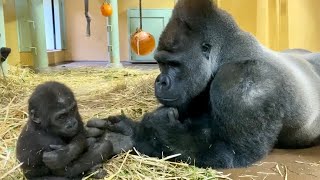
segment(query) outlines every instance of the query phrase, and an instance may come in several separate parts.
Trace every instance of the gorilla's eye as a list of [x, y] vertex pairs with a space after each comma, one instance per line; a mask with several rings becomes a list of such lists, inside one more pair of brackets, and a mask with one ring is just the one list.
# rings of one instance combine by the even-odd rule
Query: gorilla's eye
[[68, 115], [69, 114], [65, 113], [60, 115], [57, 117], [57, 119], [62, 121], [66, 119], [68, 116]]
[[170, 66], [175, 67], [177, 67], [181, 64], [179, 62], [173, 61], [169, 61], [167, 64]]
[[206, 43], [203, 43], [201, 46], [202, 52], [206, 53], [210, 51], [211, 47], [211, 45]]

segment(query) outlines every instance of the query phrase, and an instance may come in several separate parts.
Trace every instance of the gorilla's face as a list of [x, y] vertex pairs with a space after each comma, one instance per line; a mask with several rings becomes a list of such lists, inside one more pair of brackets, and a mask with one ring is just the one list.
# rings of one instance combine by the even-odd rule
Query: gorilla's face
[[159, 65], [161, 73], [156, 79], [155, 84], [155, 94], [158, 100], [163, 104], [167, 106], [178, 107], [188, 102], [203, 91], [207, 86], [217, 66], [217, 62], [215, 46], [205, 35], [205, 34], [193, 29], [191, 24], [173, 16], [160, 37], [159, 43], [155, 58]]

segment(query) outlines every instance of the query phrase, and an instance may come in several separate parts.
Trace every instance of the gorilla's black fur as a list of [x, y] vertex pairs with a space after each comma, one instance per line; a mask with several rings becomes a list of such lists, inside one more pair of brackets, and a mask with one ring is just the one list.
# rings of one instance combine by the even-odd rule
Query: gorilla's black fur
[[[84, 173], [90, 171], [96, 165], [101, 163], [112, 155], [112, 144], [108, 141], [100, 141], [96, 143], [88, 148], [85, 129], [84, 129], [82, 120], [78, 111], [77, 103], [72, 91], [66, 85], [56, 82], [46, 82], [39, 85], [32, 94], [29, 100], [29, 118], [18, 139], [16, 152], [18, 160], [23, 163], [21, 167], [26, 178], [35, 180], [36, 179], [43, 180], [81, 179]], [[99, 176], [106, 174], [101, 170]]]
[[179, 159], [186, 161], [201, 167], [228, 168], [248, 166], [264, 157], [275, 146], [283, 148], [303, 148], [317, 144], [320, 133], [320, 89], [319, 64], [316, 60], [320, 61], [319, 54], [299, 50], [295, 51], [275, 52], [263, 46], [250, 34], [241, 30], [230, 15], [217, 7], [209, 0], [179, 0], [174, 9], [173, 15], [161, 36], [155, 58], [159, 64], [161, 73], [157, 78], [155, 84], [155, 94], [158, 100], [165, 106], [145, 115], [141, 123], [133, 123], [127, 120], [122, 120], [128, 123], [108, 125], [106, 127], [114, 130], [126, 124], [131, 125], [133, 145], [142, 153], [158, 157], [180, 153]]

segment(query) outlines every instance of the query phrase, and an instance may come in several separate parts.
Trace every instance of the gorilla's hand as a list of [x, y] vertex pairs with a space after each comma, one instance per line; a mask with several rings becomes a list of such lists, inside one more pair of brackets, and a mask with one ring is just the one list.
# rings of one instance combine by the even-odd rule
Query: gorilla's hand
[[51, 169], [60, 169], [65, 167], [69, 162], [69, 158], [67, 153], [65, 153], [64, 148], [67, 146], [55, 145], [50, 145], [51, 148], [55, 150], [48, 152], [44, 152], [43, 155], [42, 159], [46, 166], [50, 168]]
[[[164, 115], [163, 120], [166, 120], [169, 126], [180, 126], [182, 125], [180, 121], [179, 120], [179, 114], [177, 109], [175, 108], [170, 107], [170, 108], [163, 107], [157, 112], [155, 112], [159, 114], [158, 117], [160, 114], [160, 118], [162, 115], [163, 117]], [[156, 115], [157, 117], [157, 114]]]
[[94, 138], [100, 137], [104, 134], [108, 124], [107, 119], [105, 119], [93, 118], [88, 121], [86, 125], [86, 135], [89, 139]]
[[140, 124], [135, 132], [135, 147], [140, 153], [147, 154], [151, 156], [161, 157], [179, 153], [184, 152], [189, 149], [191, 144], [187, 142], [193, 142], [192, 138], [185, 122], [185, 120], [183, 123], [179, 121], [179, 114], [177, 108], [167, 107], [160, 107], [153, 111], [145, 114]]
[[102, 138], [111, 142], [113, 146], [113, 154], [118, 154], [122, 152], [122, 151], [126, 151], [132, 148], [133, 146], [133, 138], [135, 123], [124, 115], [118, 115], [116, 116], [111, 116], [107, 118], [103, 119], [93, 119], [88, 121], [86, 131], [87, 131], [87, 135], [89, 138], [96, 137], [101, 137], [103, 134]]
[[113, 146], [114, 154], [118, 154], [122, 152], [122, 151], [126, 151], [130, 150], [133, 146], [134, 125], [133, 121], [129, 119], [124, 115], [120, 115], [116, 116], [111, 116], [107, 118], [106, 131], [103, 138], [112, 142]]
[[124, 115], [118, 115], [116, 116], [109, 116], [108, 118], [102, 119], [95, 118], [88, 121], [86, 127], [87, 136], [88, 138], [93, 137], [99, 137], [104, 134], [106, 130], [122, 134], [127, 136], [131, 136], [133, 133], [133, 129], [134, 123], [128, 118]]
[[126, 136], [132, 136], [134, 132], [133, 127], [134, 129], [134, 123], [128, 118], [124, 115], [118, 115], [116, 116], [110, 116], [107, 118], [106, 129], [109, 131], [116, 133], [122, 134]]
[[152, 112], [145, 115], [142, 121], [142, 123], [148, 126], [154, 127], [157, 130], [162, 130], [167, 131], [172, 128], [176, 129], [177, 128], [182, 128], [186, 125], [184, 124], [182, 124], [179, 120], [179, 114], [177, 109], [172, 107], [161, 107], [156, 110]]

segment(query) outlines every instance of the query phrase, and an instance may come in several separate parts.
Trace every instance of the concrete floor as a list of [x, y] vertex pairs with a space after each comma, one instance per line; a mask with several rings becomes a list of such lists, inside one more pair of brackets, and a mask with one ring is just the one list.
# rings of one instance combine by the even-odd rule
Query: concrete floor
[[230, 177], [234, 180], [297, 180], [320, 180], [320, 146], [305, 149], [291, 150], [277, 149], [273, 150], [271, 154], [265, 158], [260, 162], [258, 162], [251, 166], [247, 168], [226, 170], [221, 170], [226, 174], [231, 174]]

